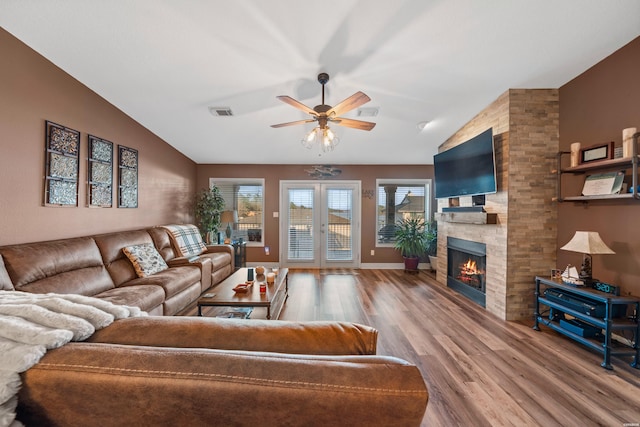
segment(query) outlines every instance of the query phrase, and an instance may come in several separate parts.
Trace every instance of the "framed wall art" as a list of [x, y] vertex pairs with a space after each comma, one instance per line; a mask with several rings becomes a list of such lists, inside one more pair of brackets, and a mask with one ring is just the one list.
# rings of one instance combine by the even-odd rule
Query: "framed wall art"
[[119, 145], [118, 150], [118, 208], [138, 208], [138, 151], [131, 148]]
[[80, 139], [80, 132], [46, 120], [45, 133], [45, 166], [44, 189], [44, 205], [59, 207], [78, 207], [78, 186]]
[[87, 175], [88, 187], [88, 199], [87, 203], [89, 207], [113, 207], [113, 143], [89, 134], [88, 139], [88, 171]]

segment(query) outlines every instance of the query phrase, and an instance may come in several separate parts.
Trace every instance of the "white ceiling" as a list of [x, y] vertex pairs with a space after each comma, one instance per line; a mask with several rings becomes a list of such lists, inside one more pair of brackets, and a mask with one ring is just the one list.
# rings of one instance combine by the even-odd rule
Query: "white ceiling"
[[[558, 88], [640, 35], [640, 0], [327, 0], [320, 2], [293, 0], [48, 0], [0, 0], [0, 25], [197, 163], [376, 164], [430, 164], [440, 144], [508, 88]], [[321, 88], [316, 75], [323, 71], [330, 74], [325, 103], [333, 105], [361, 89], [373, 99], [362, 107], [379, 107], [378, 117], [361, 118], [378, 123], [371, 132], [332, 126], [342, 141], [335, 151], [319, 156], [319, 150], [307, 150], [298, 142], [311, 125], [273, 129], [269, 125], [307, 118], [304, 113], [275, 99], [277, 95], [289, 95], [311, 107], [321, 103]], [[213, 117], [207, 109], [211, 106], [232, 108], [234, 117]], [[416, 127], [420, 121], [431, 121], [423, 131]], [[342, 116], [357, 119], [355, 110]]]

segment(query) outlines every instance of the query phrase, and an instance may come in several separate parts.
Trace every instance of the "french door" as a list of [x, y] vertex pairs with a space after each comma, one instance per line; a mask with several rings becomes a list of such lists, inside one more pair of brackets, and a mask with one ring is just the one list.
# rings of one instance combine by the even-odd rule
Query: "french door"
[[287, 266], [298, 267], [342, 267], [348, 268], [360, 267], [360, 181], [336, 181], [328, 182], [306, 181], [281, 181], [280, 187], [281, 193], [280, 245], [281, 251], [280, 258]]

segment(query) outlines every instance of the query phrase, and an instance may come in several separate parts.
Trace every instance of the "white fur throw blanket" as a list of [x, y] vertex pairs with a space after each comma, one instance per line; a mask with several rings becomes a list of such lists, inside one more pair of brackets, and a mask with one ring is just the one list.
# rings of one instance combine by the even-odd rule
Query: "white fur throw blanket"
[[144, 316], [148, 315], [136, 307], [120, 306], [101, 299], [71, 294], [37, 294], [15, 291], [0, 291], [0, 426], [21, 426], [22, 424], [15, 420], [17, 403], [17, 393], [21, 385], [20, 374], [36, 364], [48, 349], [58, 348], [71, 341], [81, 341], [90, 337], [94, 332], [111, 324], [115, 319]]

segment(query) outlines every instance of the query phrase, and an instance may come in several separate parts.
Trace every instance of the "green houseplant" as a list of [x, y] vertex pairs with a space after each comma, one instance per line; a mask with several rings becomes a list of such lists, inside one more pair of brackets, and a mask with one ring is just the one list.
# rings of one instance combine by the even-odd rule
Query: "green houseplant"
[[[195, 203], [195, 215], [196, 221], [204, 240], [209, 244], [213, 243], [217, 243], [217, 235], [220, 224], [221, 213], [225, 206], [225, 202], [217, 186], [213, 186], [209, 189], [203, 189], [196, 194]], [[215, 239], [211, 238], [216, 235]]]
[[429, 258], [431, 269], [435, 271], [437, 268], [437, 256], [438, 234], [438, 226], [437, 221], [432, 221], [427, 223], [425, 227], [425, 231], [427, 243], [427, 247], [426, 252]]
[[396, 223], [394, 248], [400, 251], [404, 258], [405, 266], [405, 270], [412, 271], [417, 271], [420, 257], [425, 255], [428, 245], [426, 230], [426, 224], [422, 218], [408, 218]]

